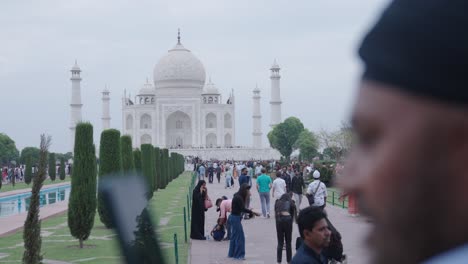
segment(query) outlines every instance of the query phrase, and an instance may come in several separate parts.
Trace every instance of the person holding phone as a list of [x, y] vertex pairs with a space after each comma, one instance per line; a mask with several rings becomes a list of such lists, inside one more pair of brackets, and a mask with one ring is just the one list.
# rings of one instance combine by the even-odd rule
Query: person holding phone
[[200, 180], [197, 184], [193, 191], [192, 196], [191, 227], [191, 231], [190, 238], [198, 240], [206, 240], [204, 231], [205, 219], [205, 211], [207, 210], [205, 207], [205, 200], [207, 196], [207, 192], [206, 183], [204, 180]]

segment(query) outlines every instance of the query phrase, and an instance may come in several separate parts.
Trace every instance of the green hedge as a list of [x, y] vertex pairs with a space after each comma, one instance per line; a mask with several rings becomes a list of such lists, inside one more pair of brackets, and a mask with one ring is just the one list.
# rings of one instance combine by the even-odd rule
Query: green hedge
[[55, 153], [49, 153], [48, 173], [51, 180], [54, 181], [55, 181], [56, 177], [56, 162]]
[[133, 152], [134, 161], [135, 167], [135, 169], [137, 173], [141, 173], [141, 168], [142, 170], [141, 163], [141, 151], [139, 149], [135, 149]]
[[[100, 160], [99, 169], [99, 177], [116, 177], [122, 175], [122, 162], [121, 158], [120, 137], [120, 132], [115, 129], [107, 129], [102, 132], [100, 141], [99, 162]], [[113, 228], [114, 226], [112, 219], [108, 210], [106, 207], [101, 194], [98, 194], [98, 211], [100, 218], [101, 222], [108, 228]]]
[[95, 147], [93, 141], [93, 126], [89, 123], [78, 123], [76, 129], [74, 151], [74, 161], [71, 180], [72, 187], [68, 204], [68, 224], [71, 235], [79, 240], [81, 249], [83, 246], [83, 241], [88, 239], [93, 226], [96, 209], [96, 189], [97, 185], [96, 172], [97, 172], [96, 163]]
[[128, 174], [133, 174], [135, 170], [135, 165], [133, 152], [132, 147], [132, 140], [130, 136], [128, 135], [123, 135], [120, 139], [122, 167], [123, 174], [127, 175]]
[[142, 173], [146, 180], [148, 186], [147, 187], [147, 198], [150, 199], [153, 197], [154, 183], [154, 150], [152, 145], [150, 144], [143, 144], [142, 143], [141, 148]]
[[157, 147], [155, 147], [154, 150], [154, 154], [155, 172], [155, 180], [156, 190], [163, 188], [160, 186], [162, 186], [161, 167], [161, 156], [160, 149]]
[[65, 174], [65, 161], [63, 157], [61, 158], [60, 159], [60, 163], [59, 174], [60, 180], [64, 180], [66, 175]]
[[26, 159], [25, 176], [25, 183], [29, 185], [31, 183], [32, 177], [32, 158], [29, 154], [25, 159]]

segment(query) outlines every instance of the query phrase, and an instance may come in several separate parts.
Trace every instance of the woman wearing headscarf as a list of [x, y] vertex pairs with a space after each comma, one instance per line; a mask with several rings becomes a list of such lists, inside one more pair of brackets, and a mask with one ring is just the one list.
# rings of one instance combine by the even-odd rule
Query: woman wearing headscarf
[[204, 180], [200, 180], [197, 184], [193, 191], [192, 196], [191, 227], [191, 231], [190, 238], [200, 240], [207, 240], [204, 233], [205, 217], [205, 211], [207, 210], [205, 207], [205, 199], [207, 195], [206, 183]]
[[232, 200], [231, 209], [231, 214], [228, 219], [231, 230], [231, 236], [229, 248], [228, 257], [236, 259], [241, 260], [245, 258], [245, 238], [243, 228], [241, 222], [242, 218], [240, 214], [245, 213], [252, 215], [260, 216], [260, 213], [251, 211], [251, 210], [245, 207], [245, 202], [250, 196], [250, 187], [246, 182], [240, 186], [238, 193], [237, 191], [234, 196]]
[[286, 240], [286, 257], [287, 263], [290, 263], [292, 258], [292, 252], [291, 243], [292, 235], [293, 219], [296, 219], [297, 211], [295, 203], [291, 198], [289, 194], [285, 193], [276, 201], [275, 206], [275, 217], [276, 221], [277, 241], [278, 241], [277, 248], [277, 263], [282, 263], [282, 258], [283, 244]]

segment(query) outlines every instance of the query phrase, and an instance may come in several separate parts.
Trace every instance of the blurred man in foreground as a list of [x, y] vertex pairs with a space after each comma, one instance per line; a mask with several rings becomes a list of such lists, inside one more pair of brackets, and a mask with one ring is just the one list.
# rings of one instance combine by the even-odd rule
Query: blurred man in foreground
[[458, 0], [396, 0], [386, 9], [380, 19], [364, 39], [359, 51], [365, 67], [352, 118], [357, 138], [357, 142], [349, 158], [343, 184], [345, 192], [357, 195], [362, 212], [373, 219], [374, 227], [370, 235], [369, 242], [375, 253], [373, 263], [424, 263], [428, 264], [443, 263], [468, 263], [468, 172], [465, 167], [468, 157], [468, 19], [468, 1]]

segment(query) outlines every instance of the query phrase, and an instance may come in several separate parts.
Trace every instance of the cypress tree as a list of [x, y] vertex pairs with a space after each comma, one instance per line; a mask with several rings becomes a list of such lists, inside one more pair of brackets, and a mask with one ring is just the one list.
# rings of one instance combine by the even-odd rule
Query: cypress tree
[[[51, 138], [44, 135], [41, 135], [39, 158], [39, 170], [33, 181], [29, 208], [24, 225], [23, 238], [24, 242], [23, 263], [42, 263], [42, 259], [41, 248], [42, 244], [41, 233], [41, 221], [39, 220], [40, 202], [40, 191], [46, 178], [47, 156], [47, 152], [50, 145]], [[31, 163], [31, 158], [29, 155], [29, 163]], [[31, 169], [29, 169], [30, 173]]]
[[168, 185], [169, 181], [169, 174], [170, 176], [169, 168], [169, 164], [168, 166], [169, 160], [169, 154], [168, 149], [163, 149], [163, 160], [164, 174], [163, 173], [164, 180], [164, 186], [166, 187]]
[[93, 226], [96, 209], [96, 202], [97, 172], [95, 147], [93, 143], [93, 126], [89, 123], [78, 123], [76, 129], [74, 151], [74, 161], [71, 180], [71, 190], [68, 207], [68, 225], [72, 236], [78, 239], [80, 248], [83, 248], [83, 241], [88, 239]]
[[156, 159], [156, 152], [154, 148], [152, 148], [152, 164], [151, 162], [152, 170], [152, 183], [153, 191], [157, 191], [158, 189], [158, 180], [157, 176]]
[[[99, 161], [100, 159], [99, 168], [99, 177], [113, 177], [120, 176], [122, 171], [121, 151], [120, 146], [120, 132], [115, 129], [107, 129], [102, 132], [100, 140]], [[98, 193], [98, 211], [101, 222], [108, 228], [114, 228], [110, 214], [108, 210], [105, 206], [103, 199], [100, 193]]]
[[130, 136], [128, 135], [123, 135], [120, 139], [121, 152], [122, 166], [123, 174], [125, 175], [129, 174], [133, 174], [135, 170], [135, 165], [133, 152], [132, 147], [132, 140]]
[[55, 181], [56, 177], [56, 162], [55, 153], [50, 153], [49, 156], [49, 166], [48, 170], [49, 176], [52, 181]]
[[169, 182], [173, 180], [174, 178], [173, 160], [173, 156], [171, 153], [169, 156], [168, 164], [169, 178]]
[[146, 180], [147, 184], [147, 196], [148, 200], [152, 198], [154, 189], [153, 184], [154, 175], [153, 174], [153, 166], [154, 158], [153, 151], [154, 153], [153, 146], [150, 144], [142, 144], [141, 147], [142, 172], [142, 173]]
[[63, 157], [60, 160], [60, 165], [59, 174], [60, 180], [64, 180], [66, 175], [65, 172], [65, 161]]
[[31, 183], [32, 177], [32, 168], [31, 164], [32, 162], [32, 158], [29, 154], [26, 158], [26, 163], [25, 172], [24, 176], [25, 175], [24, 181], [25, 179], [25, 183], [29, 185]]
[[134, 161], [135, 167], [135, 169], [137, 173], [140, 173], [142, 168], [141, 165], [141, 151], [139, 149], [135, 149], [133, 152]]
[[165, 189], [167, 184], [166, 179], [166, 162], [164, 154], [164, 149], [160, 149], [160, 153], [161, 169], [161, 175], [160, 173], [161, 181], [161, 189]]
[[156, 178], [155, 185], [157, 185], [157, 189], [161, 189], [162, 184], [161, 177], [161, 158], [160, 149], [157, 147], [154, 148], [155, 164], [155, 170]]

